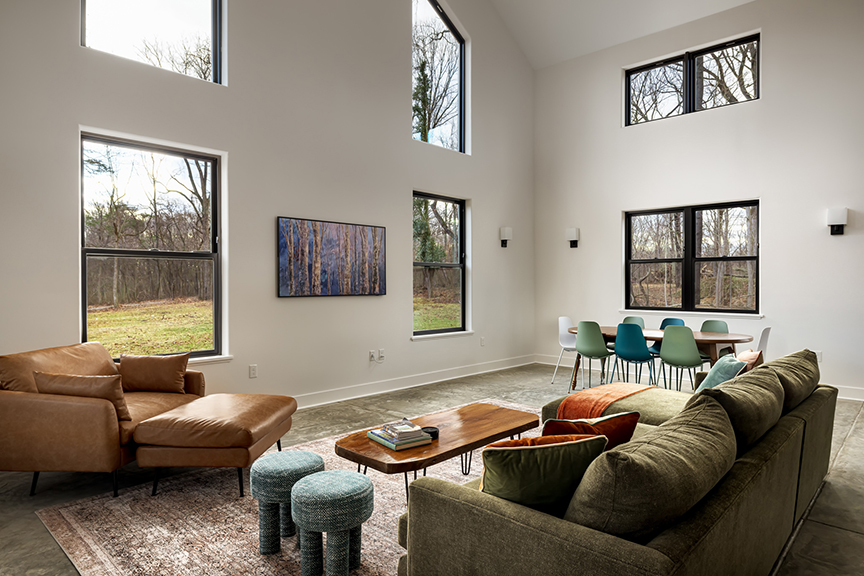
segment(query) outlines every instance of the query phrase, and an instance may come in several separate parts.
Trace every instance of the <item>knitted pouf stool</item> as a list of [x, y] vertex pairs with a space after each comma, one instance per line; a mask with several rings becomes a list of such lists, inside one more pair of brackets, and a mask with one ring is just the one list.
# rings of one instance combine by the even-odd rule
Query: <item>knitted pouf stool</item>
[[324, 461], [319, 455], [306, 451], [289, 451], [264, 454], [252, 464], [250, 472], [250, 482], [252, 497], [258, 500], [259, 510], [259, 550], [261, 554], [270, 554], [278, 552], [281, 548], [280, 536], [285, 537], [295, 535], [295, 525], [292, 519], [291, 508], [291, 495], [293, 486], [304, 477], [324, 470]]
[[371, 516], [374, 506], [374, 490], [371, 480], [364, 475], [351, 471], [336, 470], [317, 473], [307, 476], [295, 484], [291, 494], [291, 513], [299, 531], [301, 551], [301, 576], [320, 576], [323, 566], [322, 533], [327, 532], [326, 576], [346, 576], [349, 570], [359, 567], [361, 556], [361, 525]]

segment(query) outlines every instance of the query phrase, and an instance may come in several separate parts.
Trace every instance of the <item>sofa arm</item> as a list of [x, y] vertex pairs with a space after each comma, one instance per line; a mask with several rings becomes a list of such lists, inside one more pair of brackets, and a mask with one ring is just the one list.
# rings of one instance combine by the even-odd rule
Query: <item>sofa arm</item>
[[112, 403], [105, 399], [9, 391], [1, 391], [0, 399], [0, 470], [15, 471], [60, 471], [111, 472], [121, 465], [119, 430], [116, 411]]
[[426, 476], [413, 482], [409, 488], [409, 517], [407, 535], [407, 574], [415, 576], [489, 575], [518, 574], [571, 575], [575, 572], [600, 576], [669, 574], [675, 564], [660, 552], [466, 487]]
[[567, 396], [563, 396], [559, 398], [548, 403], [542, 407], [541, 412], [541, 424], [547, 420], [557, 418], [557, 412], [558, 408], [563, 401], [567, 398]]
[[200, 396], [205, 396], [205, 382], [203, 373], [199, 371], [187, 370], [184, 375], [184, 392], [187, 394], [194, 394]]

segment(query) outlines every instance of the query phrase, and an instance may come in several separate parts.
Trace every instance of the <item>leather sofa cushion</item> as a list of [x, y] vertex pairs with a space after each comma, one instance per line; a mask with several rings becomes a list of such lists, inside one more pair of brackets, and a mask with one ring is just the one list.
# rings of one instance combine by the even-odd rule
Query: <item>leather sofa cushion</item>
[[734, 464], [736, 453], [735, 435], [726, 412], [715, 399], [701, 394], [691, 405], [675, 417], [625, 444], [603, 453], [588, 467], [563, 518], [590, 528], [631, 540], [642, 541], [671, 524], [698, 502], [718, 483]]
[[87, 376], [46, 373], [35, 371], [34, 376], [39, 394], [52, 394], [98, 398], [109, 400], [114, 405], [118, 420], [130, 421], [131, 417], [123, 393], [120, 375], [106, 376]]
[[742, 454], [776, 424], [781, 415], [784, 401], [784, 390], [775, 372], [769, 368], [760, 367], [710, 389], [705, 389], [693, 397], [689, 404], [693, 403], [700, 396], [706, 395], [716, 399], [727, 412], [736, 436], [738, 455]]
[[121, 355], [119, 371], [123, 379], [123, 388], [127, 391], [149, 391], [160, 392], [185, 393], [184, 387], [185, 383], [184, 377], [190, 353], [161, 356], [149, 356]]
[[820, 377], [820, 372], [816, 354], [808, 349], [805, 349], [763, 364], [759, 369], [770, 368], [776, 372], [785, 393], [783, 408], [784, 414], [795, 408], [811, 395], [818, 385]]
[[33, 376], [33, 371], [39, 371], [58, 374], [91, 375], [114, 375], [118, 373], [116, 366], [107, 350], [97, 341], [0, 356], [0, 389], [37, 393], [38, 389]]
[[272, 395], [224, 394], [212, 394], [145, 420], [138, 425], [134, 434], [134, 441], [139, 444], [179, 447], [249, 447], [259, 440], [271, 430], [289, 418], [297, 409], [297, 401], [288, 396]]
[[132, 441], [135, 430], [139, 424], [143, 421], [193, 401], [201, 397], [190, 394], [169, 394], [158, 392], [128, 392], [124, 394], [131, 417], [131, 421], [120, 421], [120, 444], [125, 445]]

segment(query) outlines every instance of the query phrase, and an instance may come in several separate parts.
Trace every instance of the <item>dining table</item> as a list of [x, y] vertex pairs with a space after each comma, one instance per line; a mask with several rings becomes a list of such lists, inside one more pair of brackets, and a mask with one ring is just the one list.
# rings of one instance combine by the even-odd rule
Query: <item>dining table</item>
[[[713, 366], [718, 360], [720, 351], [729, 347], [736, 354], [736, 344], [751, 342], [754, 338], [750, 335], [738, 333], [728, 333], [693, 331], [694, 339], [700, 352], [705, 352], [710, 359], [710, 365]], [[664, 331], [659, 329], [643, 329], [643, 335], [646, 341], [662, 342]], [[617, 325], [612, 326], [600, 326], [601, 332], [607, 342], [614, 342], [617, 335]], [[577, 354], [576, 363], [571, 377], [570, 391], [575, 390], [576, 382], [576, 375], [580, 364], [581, 356]], [[568, 329], [569, 333], [577, 334], [577, 326]], [[603, 371], [601, 364], [601, 372]]]

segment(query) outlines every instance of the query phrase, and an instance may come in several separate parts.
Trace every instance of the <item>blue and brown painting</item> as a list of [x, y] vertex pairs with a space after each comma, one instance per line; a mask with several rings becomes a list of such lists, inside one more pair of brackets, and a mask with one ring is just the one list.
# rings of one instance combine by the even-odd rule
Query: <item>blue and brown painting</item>
[[385, 258], [385, 229], [381, 227], [279, 217], [277, 223], [278, 277], [278, 293], [279, 297], [354, 295], [382, 295], [386, 293]]

